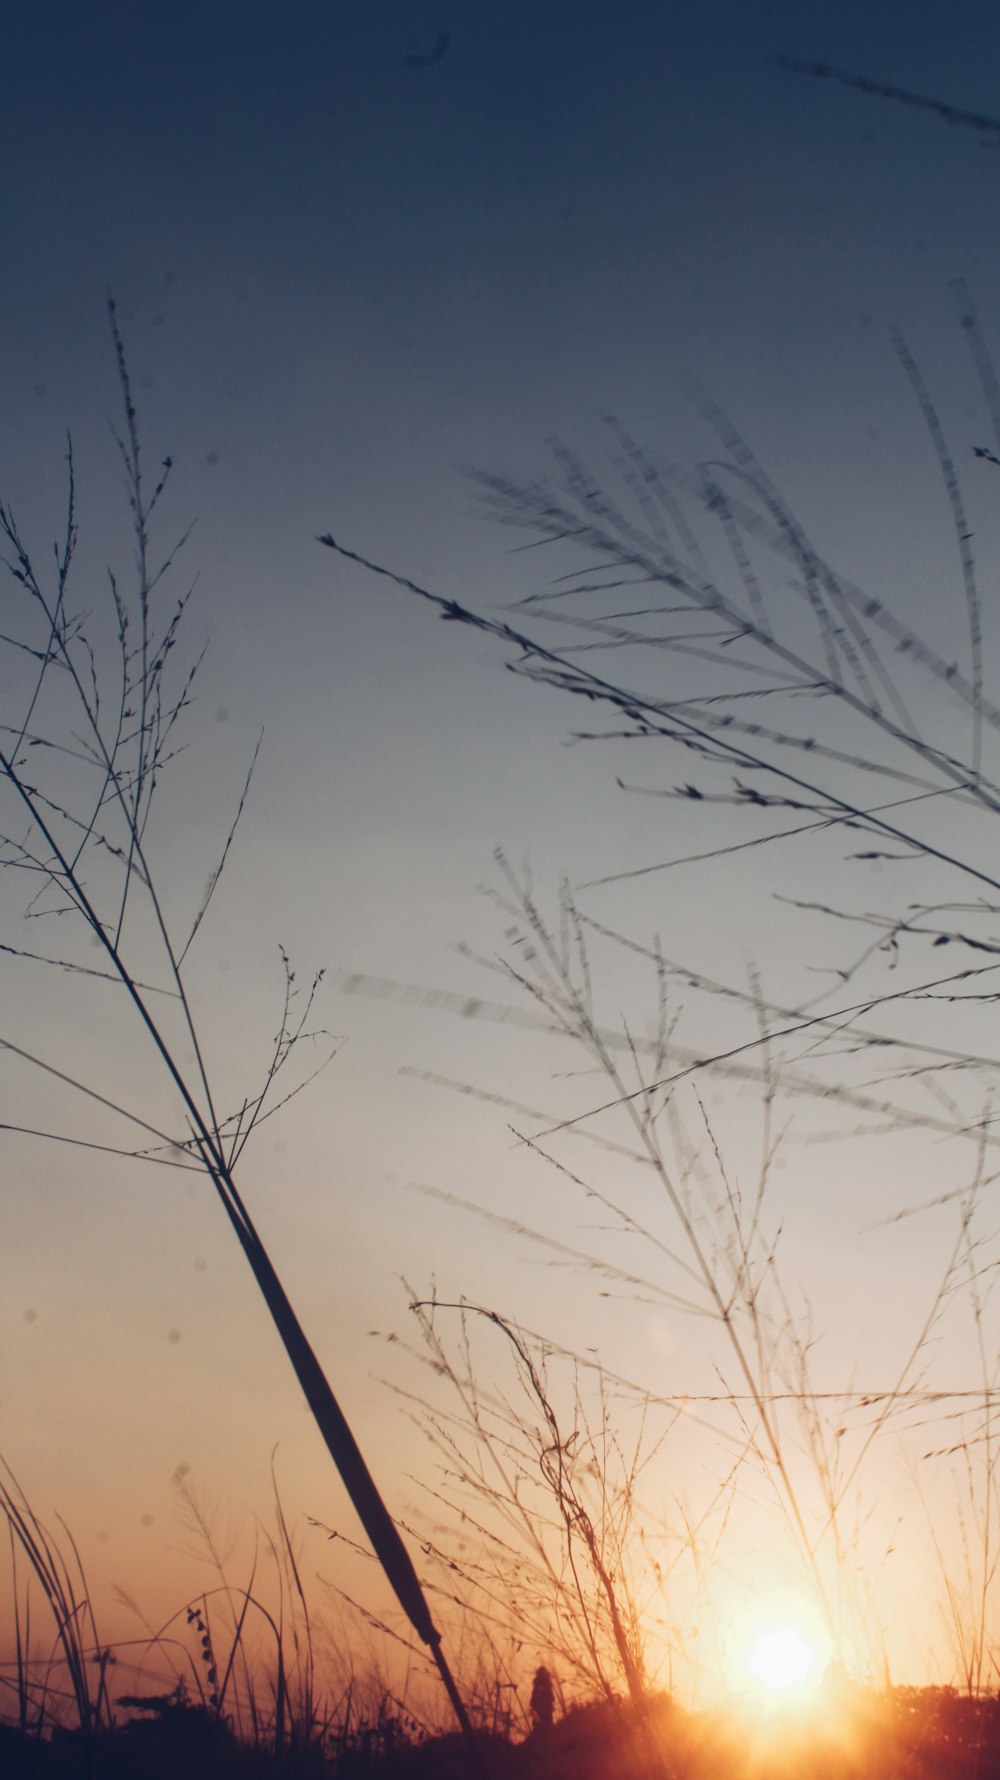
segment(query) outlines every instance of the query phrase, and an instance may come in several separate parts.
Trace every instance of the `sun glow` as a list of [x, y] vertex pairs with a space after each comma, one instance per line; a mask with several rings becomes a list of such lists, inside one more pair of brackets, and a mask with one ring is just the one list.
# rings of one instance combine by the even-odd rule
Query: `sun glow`
[[747, 1678], [755, 1688], [774, 1698], [800, 1698], [814, 1689], [819, 1682], [822, 1666], [822, 1657], [817, 1647], [797, 1625], [790, 1621], [779, 1620], [756, 1626], [750, 1634], [745, 1648], [743, 1665]]

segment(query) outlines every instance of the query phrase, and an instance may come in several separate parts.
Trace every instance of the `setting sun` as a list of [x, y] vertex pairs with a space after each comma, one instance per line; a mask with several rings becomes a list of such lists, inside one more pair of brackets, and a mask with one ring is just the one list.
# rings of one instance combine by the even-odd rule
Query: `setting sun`
[[810, 1690], [818, 1680], [821, 1662], [818, 1650], [796, 1625], [786, 1621], [778, 1621], [756, 1628], [748, 1642], [744, 1662], [747, 1675], [756, 1685], [770, 1695], [789, 1697]]

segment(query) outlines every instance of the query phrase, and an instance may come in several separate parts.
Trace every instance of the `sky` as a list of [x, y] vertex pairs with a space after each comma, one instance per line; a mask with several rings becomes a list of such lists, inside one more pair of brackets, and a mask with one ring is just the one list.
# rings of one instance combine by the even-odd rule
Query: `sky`
[[[983, 114], [996, 111], [997, 10], [984, 5], [733, 4], [245, 4], [13, 5], [5, 34], [2, 494], [42, 562], [64, 517], [66, 429], [73, 439], [79, 521], [78, 600], [100, 615], [109, 562], [126, 581], [132, 562], [116, 443], [118, 393], [105, 302], [114, 295], [148, 462], [174, 461], [155, 539], [164, 550], [194, 521], [172, 585], [193, 585], [184, 648], [209, 644], [178, 756], [159, 791], [154, 842], [165, 898], [182, 928], [219, 856], [261, 731], [253, 787], [193, 959], [192, 987], [221, 1104], [236, 1106], [260, 1078], [281, 1010], [283, 945], [303, 982], [326, 969], [315, 1011], [337, 1059], [247, 1147], [241, 1189], [395, 1513], [415, 1518], [436, 1461], [406, 1395], [442, 1384], [402, 1351], [416, 1336], [408, 1295], [468, 1298], [664, 1396], [678, 1463], [644, 1472], [645, 1508], [668, 1542], [717, 1499], [735, 1439], [674, 1425], [674, 1398], [735, 1389], [720, 1333], [653, 1296], [560, 1262], [514, 1224], [649, 1272], [657, 1253], [610, 1234], [594, 1201], [516, 1142], [509, 1102], [560, 1118], [602, 1095], [569, 1047], [527, 1027], [450, 1013], [446, 996], [533, 1007], [487, 965], [513, 953], [495, 849], [530, 878], [551, 921], [562, 879], [577, 886], [749, 834], [740, 817], [628, 794], [616, 783], [677, 784], [695, 770], [681, 752], [567, 742], [600, 714], [507, 672], [510, 651], [318, 545], [321, 533], [466, 607], [495, 615], [548, 583], [554, 557], [490, 522], [470, 469], [528, 480], [550, 473], [554, 440], [613, 477], [609, 413], [651, 452], [688, 466], [720, 453], [694, 392], [707, 391], [739, 427], [826, 559], [900, 609], [950, 656], [961, 589], [942, 480], [891, 335], [906, 337], [967, 473], [985, 562], [991, 541], [988, 484], [973, 479], [972, 446], [990, 442], [952, 288], [963, 279], [988, 330], [1000, 293], [1000, 136], [776, 65], [778, 55], [829, 65]], [[0, 1265], [0, 1450], [42, 1516], [73, 1527], [113, 1638], [123, 1637], [118, 1585], [163, 1619], [204, 1583], [183, 1524], [177, 1472], [237, 1525], [270, 1515], [272, 1452], [288, 1510], [358, 1532], [234, 1240], [208, 1188], [159, 1169], [6, 1132]], [[975, 1145], [941, 1145], [926, 1128], [819, 1143], [835, 1115], [807, 1105], [773, 1167], [787, 1308], [825, 1390], [886, 1389], [933, 1295], [955, 1232], [944, 1216], [884, 1223], [908, 1205], [969, 1183]], [[650, 876], [579, 893], [591, 917], [724, 984], [758, 979], [776, 1004], [799, 1005], [805, 972], [843, 947], [775, 897], [836, 898], [847, 868], [836, 846]], [[948, 1678], [953, 1658], [926, 1521], [953, 1515], [963, 1462], [920, 1470], [923, 1435], [881, 1437], [849, 1511], [869, 1626], [903, 1679]], [[11, 956], [6, 1037], [121, 1093], [156, 1119], [173, 1116], [149, 1056], [106, 991]], [[756, 1600], [806, 1592], [761, 1479], [702, 1599], [679, 1565], [671, 1661], [693, 1670], [691, 1625], [719, 1653]], [[714, 1076], [706, 1105], [741, 1190], [760, 1166], [761, 1084]], [[595, 1005], [606, 1025], [651, 1031], [650, 973], [636, 954], [595, 940]], [[2, 1119], [99, 1139], [102, 1121], [10, 1056]], [[939, 1388], [977, 1383], [986, 1310], [933, 1329]], [[675, 999], [678, 1043], [718, 1052], [731, 1038], [727, 1005], [692, 991]], [[620, 1156], [586, 1149], [587, 1180], [614, 1196], [634, 1189]], [[23, 884], [6, 873], [3, 942], [24, 947]], [[508, 1343], [482, 1329], [484, 1374], [510, 1382]], [[306, 1562], [345, 1587], [354, 1573], [320, 1537]], [[0, 668], [4, 704], [20, 710], [25, 662], [13, 651]], [[670, 1243], [669, 1217], [640, 1195], [635, 1208]], [[897, 906], [877, 864], [867, 897]], [[422, 1001], [376, 983], [438, 990]]]

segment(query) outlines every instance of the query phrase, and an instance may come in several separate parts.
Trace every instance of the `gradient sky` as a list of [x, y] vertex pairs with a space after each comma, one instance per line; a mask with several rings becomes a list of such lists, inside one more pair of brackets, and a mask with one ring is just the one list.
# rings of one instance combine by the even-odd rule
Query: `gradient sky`
[[[405, 1328], [405, 1279], [488, 1304], [663, 1391], [710, 1389], [713, 1355], [690, 1325], [545, 1265], [537, 1250], [413, 1191], [418, 1182], [597, 1246], [593, 1212], [518, 1156], [502, 1109], [437, 1090], [401, 1069], [435, 1071], [544, 1108], [570, 1063], [538, 1037], [337, 990], [349, 972], [507, 1000], [509, 992], [454, 950], [498, 951], [504, 922], [476, 887], [496, 880], [493, 848], [530, 860], [540, 894], [713, 842], [703, 819], [617, 790], [635, 756], [564, 744], [580, 712], [505, 672], [502, 651], [317, 547], [320, 531], [482, 611], [539, 585], [547, 570], [481, 517], [466, 466], [536, 475], [557, 434], [599, 463], [610, 410], [654, 450], [691, 463], [709, 451], [689, 390], [703, 384], [738, 423], [836, 566], [947, 632], [936, 589], [955, 572], [936, 468], [888, 335], [901, 328], [966, 452], [980, 418], [949, 281], [966, 280], [988, 324], [1000, 297], [1000, 138], [775, 66], [776, 53], [829, 63], [979, 112], [995, 113], [1000, 22], [995, 5], [708, 4], [477, 3], [33, 5], [14, 2], [4, 36], [5, 221], [0, 331], [5, 347], [0, 489], [42, 557], [60, 523], [65, 428], [75, 440], [84, 582], [129, 559], [114, 444], [115, 374], [103, 303], [115, 294], [150, 458], [175, 457], [164, 540], [197, 517], [183, 573], [199, 575], [187, 637], [212, 640], [184, 755], [164, 796], [161, 869], [180, 906], [197, 905], [262, 726], [265, 740], [250, 803], [204, 937], [197, 991], [224, 1098], [235, 1104], [260, 1071], [281, 999], [280, 940], [302, 973], [328, 968], [321, 1022], [343, 1038], [337, 1062], [247, 1153], [244, 1192], [394, 1508], [410, 1505], [425, 1452], [381, 1380], [396, 1362], [368, 1333]], [[112, 1583], [165, 1614], [192, 1588], [170, 1480], [180, 1465], [233, 1514], [266, 1513], [272, 1448], [291, 1510], [347, 1527], [351, 1519], [229, 1230], [209, 1193], [141, 1168], [6, 1139], [0, 1309], [0, 1448], [45, 1516], [58, 1509], [74, 1529], [110, 1616]], [[785, 1266], [795, 1305], [812, 1303], [824, 1384], [883, 1385], [941, 1263], [941, 1226], [858, 1232], [934, 1188], [938, 1163], [918, 1138], [906, 1146], [793, 1152]], [[592, 893], [595, 914], [723, 980], [743, 980], [752, 954], [777, 1000], [785, 961], [770, 858], [734, 877], [691, 875]], [[51, 1054], [144, 1093], [144, 1061], [104, 1003], [86, 1006], [17, 964], [6, 1020]], [[906, 1673], [949, 1662], [937, 1627], [897, 1646]], [[3, 1117], [49, 1111], [37, 1085], [12, 1066]], [[752, 1093], [720, 1112], [736, 1155], [756, 1142]], [[672, 1487], [696, 1503], [715, 1462], [695, 1449]], [[626, 974], [603, 981], [600, 1004], [613, 1021], [638, 989]], [[932, 1620], [912, 1558], [892, 1598]], [[888, 1452], [878, 1490], [908, 1469], [903, 1446]], [[409, 66], [445, 29], [451, 41], [435, 66]], [[19, 904], [7, 890], [4, 939], [17, 944]], [[760, 1559], [767, 1517], [745, 1540]]]

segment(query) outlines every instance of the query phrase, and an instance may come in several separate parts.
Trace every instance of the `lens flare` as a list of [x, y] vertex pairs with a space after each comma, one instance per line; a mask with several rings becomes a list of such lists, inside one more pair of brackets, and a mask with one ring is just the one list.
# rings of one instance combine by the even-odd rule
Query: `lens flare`
[[757, 1628], [752, 1634], [746, 1651], [745, 1666], [747, 1674], [756, 1685], [772, 1696], [790, 1696], [800, 1694], [810, 1689], [818, 1679], [820, 1663], [818, 1652], [801, 1631], [791, 1622], [774, 1622]]

